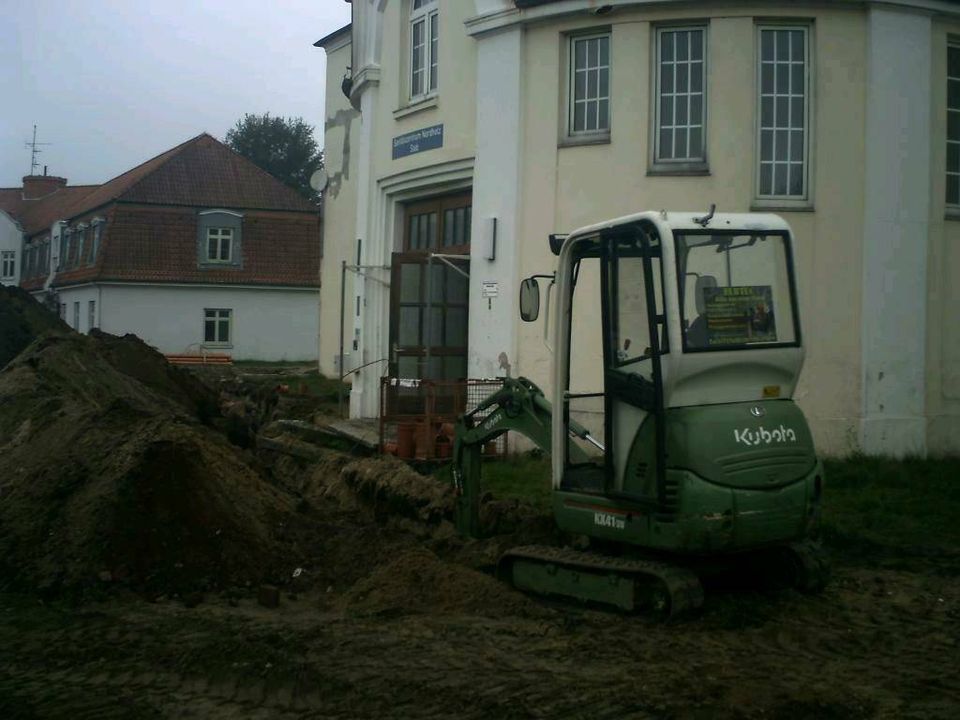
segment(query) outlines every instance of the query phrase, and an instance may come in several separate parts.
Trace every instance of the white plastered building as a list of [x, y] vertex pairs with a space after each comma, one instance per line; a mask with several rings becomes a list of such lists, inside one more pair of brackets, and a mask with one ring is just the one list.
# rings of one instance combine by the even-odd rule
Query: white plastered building
[[[327, 53], [325, 143], [328, 174], [320, 311], [320, 370], [352, 369], [351, 416], [376, 417], [381, 376], [487, 378], [510, 372], [546, 385], [552, 361], [539, 326], [521, 323], [516, 306], [520, 279], [555, 268], [546, 236], [646, 209], [776, 212], [795, 232], [806, 360], [797, 395], [822, 453], [940, 453], [960, 451], [960, 149], [960, 6], [931, 0], [777, 3], [503, 0], [353, 0], [353, 23], [317, 42]], [[458, 287], [452, 270], [437, 270], [429, 319], [425, 314], [424, 255], [470, 256], [455, 263], [469, 271], [467, 287]], [[424, 358], [424, 333], [430, 333], [431, 352]]]

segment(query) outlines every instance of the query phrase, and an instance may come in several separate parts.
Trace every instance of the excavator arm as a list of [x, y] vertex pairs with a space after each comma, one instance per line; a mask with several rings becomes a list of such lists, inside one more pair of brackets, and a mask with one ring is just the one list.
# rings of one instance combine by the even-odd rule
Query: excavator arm
[[[529, 438], [540, 448], [548, 452], [551, 448], [552, 407], [536, 384], [525, 378], [505, 378], [503, 387], [480, 403], [474, 410], [460, 417], [455, 427], [453, 454], [453, 481], [457, 496], [455, 508], [455, 523], [460, 534], [469, 537], [478, 537], [480, 533], [479, 520], [479, 505], [482, 452], [483, 446], [508, 431], [517, 432]], [[569, 424], [570, 434], [602, 447], [583, 426], [571, 420]], [[572, 463], [586, 463], [590, 458], [579, 445], [569, 442], [569, 458]]]

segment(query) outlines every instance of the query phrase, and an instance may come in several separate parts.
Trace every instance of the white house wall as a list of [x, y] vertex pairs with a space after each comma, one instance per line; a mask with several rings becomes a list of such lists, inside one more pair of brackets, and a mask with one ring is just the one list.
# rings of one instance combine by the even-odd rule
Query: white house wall
[[[406, 33], [405, 4], [364, 1], [363, 23], [375, 18], [383, 27], [363, 37], [377, 39], [377, 87], [365, 116], [369, 169], [356, 172], [368, 182], [353, 198], [343, 193], [333, 203], [355, 203], [354, 209], [328, 206], [326, 254], [350, 255], [362, 237], [368, 261], [382, 264], [399, 240], [396, 202], [440, 191], [434, 179], [459, 163], [471, 164], [474, 195], [470, 336], [470, 375], [503, 374], [491, 357], [507, 351], [512, 373], [546, 384], [554, 360], [542, 342], [543, 325], [516, 322], [516, 279], [555, 268], [546, 237], [605, 219], [647, 209], [706, 211], [713, 202], [725, 212], [774, 211], [794, 228], [806, 362], [795, 396], [809, 419], [819, 450], [833, 455], [859, 449], [887, 452], [960, 450], [960, 286], [960, 217], [944, 217], [945, 39], [960, 36], [960, 19], [933, 15], [913, 3], [692, 3], [614, 2], [610, 14], [593, 15], [594, 3], [560, 2], [520, 11], [504, 0], [441, 4], [442, 42], [438, 99], [413, 108], [404, 105]], [[769, 207], [755, 199], [757, 23], [777, 20], [808, 25], [811, 51], [809, 205]], [[655, 176], [648, 173], [652, 102], [652, 44], [657, 23], [707, 22], [707, 175]], [[574, 145], [562, 142], [565, 32], [611, 29], [611, 142]], [[377, 323], [363, 334], [364, 361], [387, 355], [385, 293], [368, 292], [359, 284], [353, 288], [362, 303], [360, 323]], [[445, 126], [444, 148], [391, 160], [391, 141], [400, 134], [441, 123]], [[583, 383], [600, 382], [600, 347], [574, 374]], [[489, 218], [498, 217], [497, 260], [485, 260]], [[481, 280], [498, 282], [502, 294], [490, 303], [479, 295]], [[352, 415], [374, 415], [375, 403], [352, 404]], [[331, 290], [326, 280], [322, 302], [338, 303], [339, 283]], [[372, 388], [382, 368], [360, 380]], [[329, 238], [345, 244], [334, 252]]]
[[[948, 213], [945, 202], [946, 140], [947, 93], [946, 82], [932, 83], [932, 108], [930, 142], [931, 163], [930, 172], [930, 240], [928, 245], [926, 305], [927, 309], [926, 338], [926, 405], [927, 449], [929, 453], [957, 452], [957, 444], [960, 437], [960, 281], [960, 219], [956, 212]], [[947, 40], [951, 37], [960, 37], [960, 20], [941, 19], [934, 20], [932, 31], [932, 78], [946, 78]]]
[[[582, 17], [531, 27], [526, 31], [523, 181], [521, 196], [522, 226], [518, 260], [522, 275], [552, 271], [556, 264], [547, 244], [548, 233], [568, 232], [585, 225], [645, 209], [707, 210], [712, 202], [722, 211], [745, 212], [752, 208], [754, 175], [755, 43], [757, 8], [725, 8], [723, 16], [710, 18], [708, 33], [707, 108], [707, 151], [710, 175], [686, 177], [652, 177], [647, 175], [651, 81], [651, 40], [656, 22], [704, 19], [701, 7], [619, 12], [600, 18]], [[860, 272], [863, 213], [864, 118], [866, 29], [863, 11], [815, 9], [801, 13], [813, 21], [815, 121], [813, 125], [813, 211], [776, 211], [790, 223], [796, 236], [800, 296], [806, 360], [796, 398], [812, 423], [818, 447], [834, 454], [857, 448], [860, 410]], [[612, 140], [610, 144], [558, 147], [557, 136], [562, 120], [559, 97], [562, 79], [562, 32], [612, 25]], [[522, 350], [515, 372], [545, 384], [553, 361], [542, 341], [542, 323], [520, 324], [518, 345]], [[572, 374], [583, 379], [593, 373], [592, 386], [600, 387], [601, 348], [597, 347], [595, 358], [581, 357]], [[629, 68], [629, 81], [636, 92], [616, 92], [624, 87], [623, 68]], [[765, 6], [763, 16], [788, 11]]]
[[[317, 359], [318, 320], [315, 289], [278, 289], [129, 285], [101, 285], [100, 290], [100, 329], [113, 334], [134, 333], [163, 353], [197, 352], [204, 340], [204, 308], [232, 309], [231, 343], [229, 347], [210, 346], [211, 351], [228, 353], [238, 360], [285, 361], [309, 361]], [[60, 302], [68, 304], [68, 322], [72, 323], [72, 301], [85, 298], [96, 289], [91, 287], [60, 290]], [[80, 332], [88, 331], [83, 317]]]
[[340, 327], [344, 322], [345, 368], [350, 369], [356, 354], [353, 350], [356, 299], [353, 272], [345, 274], [344, 301], [341, 315], [341, 280], [343, 263], [356, 264], [355, 238], [357, 172], [358, 164], [357, 153], [361, 121], [359, 112], [352, 107], [339, 86], [351, 62], [351, 46], [348, 41], [327, 52], [326, 72], [327, 84], [325, 119], [325, 166], [329, 179], [324, 199], [323, 247], [321, 269], [319, 367], [323, 375], [334, 376], [338, 374]]

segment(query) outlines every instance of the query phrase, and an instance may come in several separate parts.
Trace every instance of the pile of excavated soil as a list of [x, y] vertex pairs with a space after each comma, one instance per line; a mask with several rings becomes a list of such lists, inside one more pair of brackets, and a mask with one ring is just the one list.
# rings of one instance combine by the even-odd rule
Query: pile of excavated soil
[[389, 616], [430, 613], [450, 613], [500, 617], [511, 615], [518, 616], [538, 616], [549, 612], [526, 597], [490, 576], [460, 565], [444, 561], [426, 549], [416, 548], [399, 554], [396, 558], [375, 569], [370, 575], [356, 583], [343, 597], [343, 608], [348, 614], [363, 616], [370, 615]]
[[70, 332], [69, 328], [55, 314], [32, 298], [29, 293], [17, 287], [0, 285], [0, 370], [13, 359], [41, 334], [50, 331]]
[[210, 398], [188, 376], [134, 337], [87, 336], [72, 334], [43, 336], [0, 371], [0, 583], [43, 590], [81, 588], [92, 583], [122, 580], [137, 588], [163, 591], [219, 586], [286, 575], [298, 562], [284, 542], [285, 524], [294, 513], [290, 496], [263, 481], [239, 450], [201, 420], [210, 409]]

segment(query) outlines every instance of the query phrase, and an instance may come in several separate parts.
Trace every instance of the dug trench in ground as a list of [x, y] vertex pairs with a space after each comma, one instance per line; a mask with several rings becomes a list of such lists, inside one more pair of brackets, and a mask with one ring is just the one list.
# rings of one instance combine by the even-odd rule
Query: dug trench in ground
[[[0, 373], [0, 586], [51, 596], [81, 596], [125, 587], [149, 597], [232, 591], [254, 592], [263, 583], [302, 590], [316, 583], [345, 589], [383, 565], [406, 558], [399, 567], [408, 571], [419, 563], [437, 580], [432, 586], [478, 583], [477, 596], [489, 591], [489, 578], [471, 569], [492, 567], [501, 545], [523, 540], [506, 534], [484, 545], [464, 545], [456, 536], [449, 521], [452, 505], [448, 487], [391, 460], [361, 460], [320, 448], [314, 462], [291, 467], [292, 458], [253, 448], [256, 430], [284, 406], [270, 387], [249, 387], [235, 376], [219, 376], [205, 382], [165, 361], [161, 355], [134, 336], [116, 337], [97, 332], [87, 337], [70, 331], [28, 297], [6, 292], [0, 298], [0, 317], [15, 318], [23, 349]], [[484, 516], [499, 526], [523, 526], [521, 507], [515, 503], [488, 503]], [[460, 564], [446, 572], [437, 565], [450, 560]], [[450, 593], [438, 592], [438, 602], [449, 604]], [[372, 594], [364, 593], [368, 611]]]

